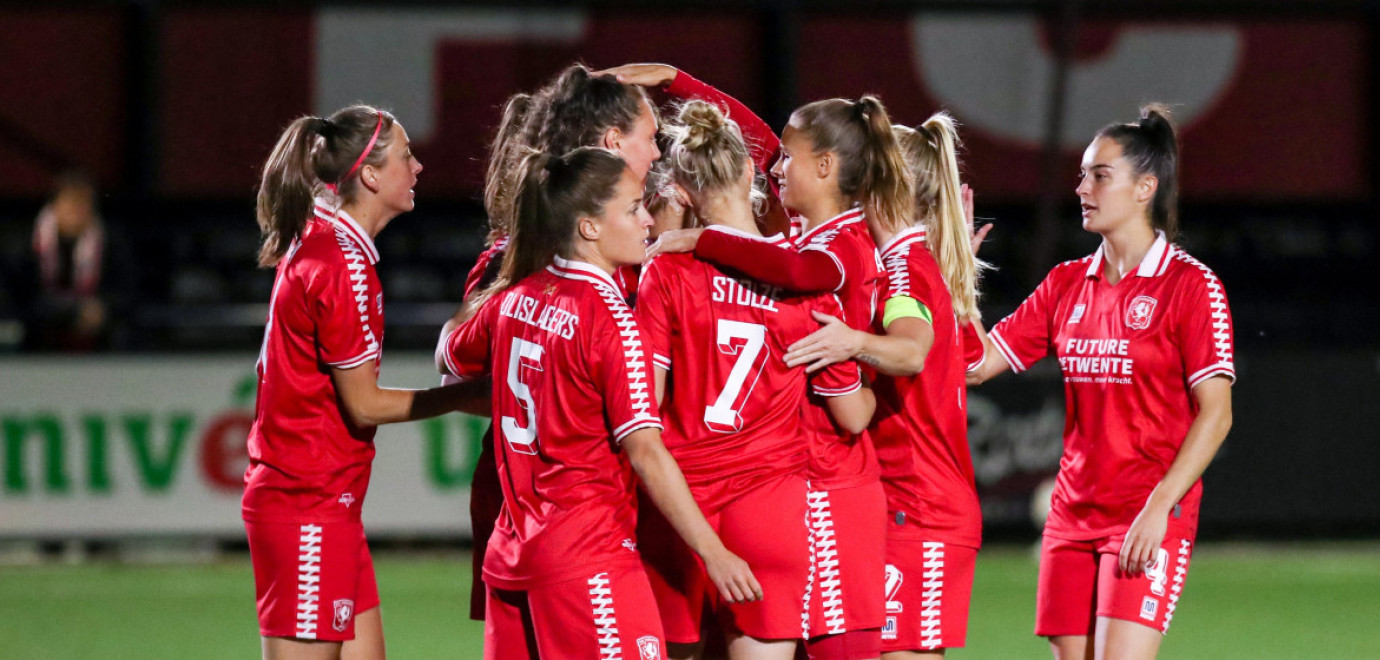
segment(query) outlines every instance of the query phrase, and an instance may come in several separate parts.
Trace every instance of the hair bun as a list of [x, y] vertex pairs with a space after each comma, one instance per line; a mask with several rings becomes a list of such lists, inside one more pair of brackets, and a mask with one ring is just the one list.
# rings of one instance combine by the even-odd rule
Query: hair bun
[[707, 102], [699, 100], [691, 100], [683, 105], [678, 115], [678, 122], [684, 126], [685, 136], [683, 144], [686, 149], [697, 150], [709, 143], [728, 126], [728, 121], [722, 110], [716, 106]]

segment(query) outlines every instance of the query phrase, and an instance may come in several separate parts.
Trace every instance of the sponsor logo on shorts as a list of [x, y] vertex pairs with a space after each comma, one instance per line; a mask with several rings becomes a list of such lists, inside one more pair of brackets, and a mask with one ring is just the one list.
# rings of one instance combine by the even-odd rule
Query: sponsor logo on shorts
[[1159, 603], [1157, 599], [1151, 596], [1145, 596], [1143, 600], [1140, 615], [1141, 618], [1149, 621], [1154, 621], [1157, 615]]
[[338, 502], [344, 505], [348, 509], [356, 500], [353, 494], [347, 492], [343, 494], [339, 497]]
[[895, 598], [896, 597], [904, 579], [902, 571], [893, 565], [887, 563], [885, 572], [886, 576], [885, 588], [886, 592], [886, 611], [889, 615], [903, 612], [903, 603]]
[[334, 613], [332, 626], [335, 631], [340, 632], [345, 631], [353, 615], [353, 601], [350, 599], [338, 599], [333, 602], [333, 613]]
[[898, 625], [896, 616], [888, 615], [881, 631], [881, 640], [896, 640], [898, 637]]
[[660, 660], [661, 656], [658, 637], [648, 635], [641, 637], [636, 640], [641, 660]]
[[1080, 322], [1085, 312], [1086, 304], [1076, 304], [1072, 311], [1071, 315], [1068, 321], [1068, 324], [1075, 324]]
[[1152, 316], [1158, 301], [1153, 297], [1141, 295], [1135, 298], [1127, 309], [1124, 323], [1130, 328], [1139, 330], [1148, 328], [1151, 322]]
[[1167, 571], [1169, 560], [1168, 552], [1163, 548], [1159, 548], [1155, 558], [1145, 569], [1145, 578], [1150, 581], [1151, 594], [1161, 597], [1165, 595], [1168, 578]]

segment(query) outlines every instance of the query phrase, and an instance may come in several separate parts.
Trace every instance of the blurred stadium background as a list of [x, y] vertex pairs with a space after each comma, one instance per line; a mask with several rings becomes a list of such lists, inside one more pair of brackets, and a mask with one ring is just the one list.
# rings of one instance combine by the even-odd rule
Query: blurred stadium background
[[[273, 274], [253, 267], [258, 238], [252, 210], [257, 170], [286, 122], [359, 100], [391, 108], [410, 131], [423, 171], [415, 211], [395, 221], [379, 239], [387, 304], [385, 384], [420, 387], [435, 382], [428, 357], [439, 326], [452, 312], [485, 230], [479, 198], [485, 148], [506, 95], [537, 86], [574, 59], [597, 68], [635, 61], [669, 62], [740, 98], [778, 127], [801, 101], [878, 93], [898, 120], [913, 124], [942, 107], [963, 122], [965, 179], [977, 190], [977, 215], [997, 225], [982, 255], [1001, 267], [986, 280], [986, 316], [994, 321], [1012, 309], [1054, 263], [1092, 251], [1096, 238], [1079, 230], [1074, 189], [1078, 157], [1096, 127], [1133, 118], [1141, 102], [1175, 103], [1183, 139], [1183, 245], [1222, 276], [1235, 313], [1238, 374], [1233, 432], [1206, 477], [1200, 552], [1165, 658], [1380, 657], [1380, 503], [1375, 476], [1380, 467], [1380, 282], [1371, 270], [1380, 253], [1377, 76], [1380, 4], [1361, 0], [1148, 0], [1134, 3], [1057, 0], [883, 1], [738, 0], [531, 2], [286, 3], [156, 0], [75, 1], [0, 9], [0, 511], [0, 658], [251, 658], [257, 651], [252, 585], [239, 517], [239, 483], [253, 402], [253, 369]], [[396, 658], [478, 658], [481, 628], [464, 620], [468, 583], [467, 483], [484, 422], [454, 417], [383, 430], [365, 520], [378, 554], [390, 645]], [[1029, 377], [1000, 379], [971, 395], [972, 445], [989, 538], [979, 569], [969, 647], [956, 658], [1046, 657], [1045, 645], [1031, 637], [1035, 567], [1026, 550], [1038, 535], [1032, 496], [1057, 467], [1063, 411], [1057, 371], [1049, 363]], [[107, 347], [79, 353], [40, 352], [27, 325], [30, 293], [17, 275], [31, 250], [33, 223], [57, 176], [76, 167], [95, 179], [107, 232], [127, 246], [132, 275]]]

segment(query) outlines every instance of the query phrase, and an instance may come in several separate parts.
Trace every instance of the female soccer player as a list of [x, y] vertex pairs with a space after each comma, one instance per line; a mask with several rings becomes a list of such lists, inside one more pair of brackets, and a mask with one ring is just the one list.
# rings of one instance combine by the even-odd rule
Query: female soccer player
[[492, 376], [493, 418], [498, 421], [497, 464], [505, 501], [483, 565], [489, 595], [485, 630], [487, 658], [663, 657], [663, 637], [655, 602], [637, 552], [633, 471], [655, 504], [701, 559], [720, 596], [730, 603], [761, 598], [761, 588], [746, 563], [724, 547], [691, 498], [679, 468], [661, 443], [659, 421], [641, 334], [613, 276], [617, 268], [642, 262], [650, 219], [641, 205], [642, 183], [620, 156], [600, 148], [581, 148], [562, 156], [534, 155], [525, 160], [523, 182], [515, 197], [515, 220], [499, 279], [476, 298], [480, 306], [474, 317], [458, 327], [451, 321], [444, 356], [451, 373], [464, 377]]
[[1178, 154], [1176, 132], [1163, 105], [1142, 107], [1140, 122], [1106, 126], [1083, 153], [1078, 190], [1084, 228], [1103, 237], [1098, 251], [1087, 257], [1058, 265], [1016, 311], [993, 327], [988, 347], [1003, 359], [987, 359], [971, 379], [978, 383], [1006, 370], [1023, 371], [1048, 354], [1057, 355], [1064, 376], [1067, 407], [1063, 456], [1043, 537], [1035, 633], [1048, 638], [1054, 658], [1154, 658], [1181, 595], [1195, 537], [1201, 493], [1200, 478], [1231, 426], [1231, 386], [1234, 381], [1232, 323], [1223, 286], [1214, 273], [1176, 245]]
[[[521, 182], [514, 179], [524, 153], [531, 149], [561, 154], [582, 146], [603, 146], [623, 154], [634, 174], [643, 179], [660, 153], [656, 144], [657, 116], [640, 87], [619, 83], [614, 77], [592, 74], [584, 66], [575, 63], [563, 71], [553, 81], [533, 94], [519, 93], [509, 98], [490, 151], [484, 198], [490, 229], [488, 244], [467, 276], [464, 292], [465, 301], [495, 280], [508, 242], [508, 228], [512, 223], [514, 194]], [[482, 567], [487, 542], [503, 500], [497, 481], [491, 428], [481, 440], [481, 453], [475, 467], [470, 494], [471, 527], [474, 540], [470, 618], [483, 621], [486, 597], [482, 585]], [[636, 285], [626, 268], [615, 276], [629, 293]], [[454, 317], [460, 322], [468, 318], [474, 308], [463, 303]], [[437, 366], [446, 374], [445, 368], [438, 343]]]
[[359, 516], [368, 486], [376, 425], [433, 416], [456, 409], [464, 394], [475, 400], [481, 392], [468, 384], [422, 391], [379, 389], [377, 382], [384, 325], [382, 292], [374, 267], [379, 258], [372, 239], [397, 215], [414, 208], [412, 188], [422, 167], [411, 153], [406, 132], [391, 114], [366, 106], [350, 106], [326, 118], [302, 117], [287, 127], [265, 165], [258, 197], [258, 220], [265, 239], [258, 261], [277, 270], [258, 368], [259, 383], [255, 419], [248, 441], [249, 459], [242, 509], [255, 571], [259, 619], [264, 658], [383, 658], [384, 644], [375, 576]]
[[[764, 600], [730, 605], [720, 612], [731, 658], [792, 658], [802, 631], [802, 604], [809, 575], [809, 544], [806, 523], [805, 439], [798, 414], [807, 399], [805, 370], [788, 368], [781, 359], [786, 346], [817, 328], [811, 310], [839, 313], [837, 301], [827, 295], [799, 296], [682, 254], [665, 254], [650, 262], [642, 276], [637, 312], [655, 363], [658, 395], [665, 393], [666, 444], [685, 474], [697, 502], [730, 548], [749, 561], [763, 586]], [[763, 242], [753, 215], [753, 164], [739, 129], [718, 107], [702, 101], [686, 102], [666, 131], [671, 137], [665, 160], [678, 195], [687, 201], [696, 224]], [[648, 532], [644, 556], [675, 657], [691, 657], [699, 637], [704, 588], [700, 570], [669, 534]], [[834, 419], [848, 432], [860, 433], [870, 421], [874, 407], [870, 391], [863, 388], [857, 367], [850, 362], [821, 372], [809, 385], [813, 393], [824, 398]], [[642, 530], [658, 527], [644, 515]]]
[[964, 190], [959, 181], [955, 126], [948, 114], [938, 113], [916, 128], [894, 127], [914, 180], [919, 224], [892, 234], [875, 233], [888, 275], [888, 291], [873, 334], [852, 329], [836, 319], [790, 349], [787, 364], [808, 364], [812, 368], [857, 356], [869, 356], [882, 374], [877, 380], [878, 411], [870, 431], [877, 450], [887, 501], [886, 623], [882, 631], [883, 658], [895, 659], [943, 656], [944, 649], [964, 646], [975, 559], [981, 540], [981, 518], [967, 438], [964, 338], [962, 328], [976, 313], [978, 263], [971, 248]]
[[[698, 258], [739, 270], [753, 279], [799, 292], [833, 292], [840, 300], [846, 322], [857, 330], [869, 327], [875, 310], [881, 270], [873, 236], [879, 232], [893, 233], [911, 224], [914, 202], [911, 183], [884, 107], [872, 96], [857, 100], [833, 99], [811, 103], [795, 110], [781, 138], [782, 157], [773, 168], [785, 207], [804, 218], [804, 230], [791, 250], [725, 233], [693, 229], [664, 233], [650, 252], [693, 250]], [[875, 452], [867, 434], [851, 434], [837, 428], [817, 402], [805, 408], [804, 425], [810, 432], [809, 502], [815, 558], [810, 601], [810, 652], [816, 658], [878, 658], [883, 613], [884, 533], [885, 496], [879, 481]]]

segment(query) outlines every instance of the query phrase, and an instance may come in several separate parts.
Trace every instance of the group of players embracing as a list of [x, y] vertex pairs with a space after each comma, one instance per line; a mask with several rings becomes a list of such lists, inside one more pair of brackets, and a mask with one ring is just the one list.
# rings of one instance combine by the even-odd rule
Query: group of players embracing
[[[383, 638], [373, 571], [359, 518], [376, 424], [463, 410], [492, 416], [471, 493], [476, 575], [470, 615], [485, 622], [485, 658], [809, 658], [840, 660], [939, 656], [964, 644], [982, 523], [967, 438], [966, 387], [1054, 352], [1064, 367], [1070, 406], [1065, 455], [1043, 550], [1037, 628], [1058, 658], [1153, 656], [1177, 601], [1183, 573], [1166, 593], [1167, 547], [1185, 572], [1196, 525], [1199, 476], [1230, 426], [1230, 321], [1216, 276], [1173, 245], [1177, 147], [1164, 111], [1152, 107], [1138, 124], [1110, 124], [1087, 149], [1079, 191], [1085, 227], [1104, 236], [1097, 255], [1057, 267], [1024, 305], [987, 335], [978, 319], [979, 250], [985, 231], [973, 232], [971, 191], [960, 183], [955, 122], [942, 112], [913, 127], [893, 123], [880, 99], [824, 99], [797, 108], [779, 136], [739, 101], [669, 65], [635, 64], [597, 72], [573, 64], [541, 89], [510, 98], [491, 148], [485, 192], [490, 244], [468, 276], [464, 304], [442, 330], [435, 360], [451, 385], [420, 392], [377, 387], [383, 312], [372, 239], [392, 217], [411, 208], [411, 188], [420, 169], [392, 115], [361, 105], [293, 124], [266, 165], [259, 214], [266, 240], [261, 262], [279, 267], [259, 368], [260, 388], [244, 508], [258, 586], [261, 632], [267, 657], [383, 657]], [[663, 120], [647, 89], [676, 101]], [[1108, 410], [1076, 411], [1091, 395]], [[1140, 413], [1164, 428], [1139, 429]], [[303, 569], [309, 544], [320, 560]]]

